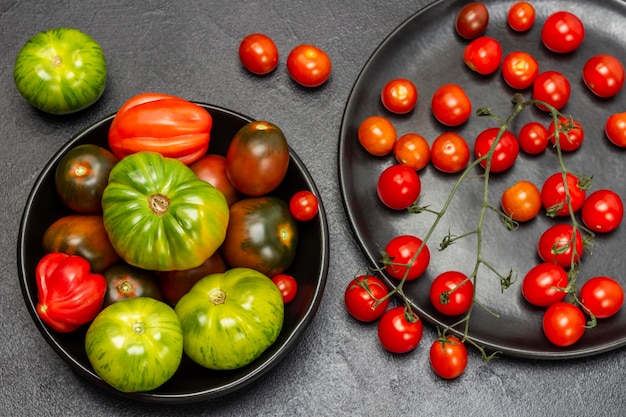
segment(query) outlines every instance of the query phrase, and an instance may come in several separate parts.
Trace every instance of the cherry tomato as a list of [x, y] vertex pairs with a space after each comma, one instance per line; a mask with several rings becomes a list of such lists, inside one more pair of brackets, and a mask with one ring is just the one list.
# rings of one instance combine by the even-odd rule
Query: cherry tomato
[[530, 303], [536, 306], [542, 307], [546, 307], [562, 300], [568, 295], [565, 291], [569, 281], [567, 273], [561, 266], [551, 263], [545, 262], [537, 265], [530, 269], [524, 277], [521, 289], [523, 297]]
[[[568, 152], [577, 150], [582, 144], [584, 140], [584, 130], [581, 124], [576, 120], [571, 121], [562, 116], [558, 116], [560, 132], [558, 142], [561, 150]], [[550, 143], [554, 146], [556, 141], [554, 121], [553, 121], [548, 125], [547, 133]], [[567, 132], [563, 132], [562, 129], [570, 125], [572, 123], [571, 129]]]
[[533, 25], [535, 21], [536, 13], [534, 7], [528, 2], [524, 1], [520, 1], [513, 4], [509, 9], [507, 17], [507, 21], [510, 27], [514, 30], [520, 32], [528, 31]]
[[457, 126], [466, 122], [471, 115], [472, 105], [471, 101], [462, 88], [456, 84], [445, 84], [437, 89], [432, 98], [431, 106], [433, 114], [438, 121], [443, 124], [449, 126]]
[[[567, 103], [569, 99], [571, 89], [569, 81], [564, 75], [557, 71], [545, 71], [538, 75], [533, 84], [533, 99], [536, 100], [542, 101], [558, 110], [562, 109]], [[548, 109], [542, 104], [538, 104], [537, 107], [542, 110], [547, 111]]]
[[[561, 172], [557, 172], [548, 177], [544, 183], [541, 190], [541, 199], [544, 209], [552, 216], [569, 216], [570, 210], [566, 200], [567, 197], [565, 187], [565, 183]], [[572, 211], [576, 212], [581, 209], [586, 197], [586, 191], [580, 187], [578, 178], [574, 175], [570, 173], [566, 173], [566, 179]]]
[[592, 192], [584, 201], [581, 212], [581, 217], [585, 226], [595, 232], [607, 233], [613, 231], [620, 225], [624, 215], [624, 207], [621, 197], [616, 192], [606, 189], [602, 189]]
[[392, 123], [386, 117], [375, 115], [364, 119], [359, 126], [358, 131], [358, 139], [361, 145], [371, 154], [375, 156], [383, 156], [389, 154], [393, 150], [397, 137], [396, 129]]
[[431, 147], [431, 160], [434, 167], [443, 172], [450, 173], [455, 173], [463, 170], [468, 164], [470, 157], [470, 149], [464, 138], [458, 134], [453, 132], [444, 132], [435, 139]]
[[436, 339], [431, 346], [429, 354], [429, 358], [432, 369], [437, 375], [445, 379], [454, 379], [461, 375], [465, 370], [467, 363], [467, 351], [465, 345], [457, 338], [453, 336], [447, 336]]
[[261, 75], [268, 74], [276, 68], [279, 58], [279, 52], [273, 40], [265, 34], [256, 33], [245, 36], [239, 46], [239, 57], [244, 67], [249, 71], [255, 74]]
[[579, 262], [583, 255], [583, 240], [580, 232], [577, 228], [575, 240], [573, 237], [573, 227], [569, 224], [558, 224], [552, 226], [542, 233], [538, 242], [537, 248], [540, 258], [545, 262], [554, 263], [566, 269], [572, 267], [572, 261]]
[[385, 349], [393, 353], [406, 353], [415, 349], [421, 340], [423, 333], [423, 326], [421, 321], [413, 311], [409, 310], [402, 306], [398, 306], [390, 309], [384, 313], [379, 322], [378, 327], [378, 333], [379, 341]]
[[288, 303], [294, 299], [297, 293], [298, 288], [296, 279], [293, 276], [282, 273], [276, 275], [271, 278], [281, 292], [283, 299], [284, 304]]
[[596, 95], [603, 98], [615, 96], [623, 88], [625, 74], [623, 65], [615, 56], [608, 54], [600, 54], [592, 57], [585, 63], [582, 73], [584, 82], [591, 91]]
[[331, 60], [325, 51], [315, 46], [307, 44], [302, 44], [295, 47], [290, 53], [287, 58], [287, 70], [292, 79], [301, 85], [307, 87], [316, 87], [325, 83], [330, 76], [332, 69], [332, 65]]
[[522, 90], [531, 86], [539, 74], [539, 65], [536, 59], [528, 53], [520, 51], [515, 51], [506, 55], [502, 63], [502, 74], [503, 78], [508, 85], [515, 89]]
[[[516, 160], [519, 153], [519, 143], [513, 134], [509, 131], [504, 131], [495, 147], [491, 161], [490, 172], [502, 172], [512, 167]], [[499, 132], [500, 128], [488, 128], [481, 132], [477, 137], [474, 144], [474, 153], [476, 158], [480, 158], [488, 153]], [[479, 163], [484, 168], [486, 168], [487, 162], [487, 158]]]
[[484, 33], [488, 25], [489, 19], [489, 13], [487, 8], [483, 2], [471, 2], [464, 6], [458, 13], [455, 20], [455, 28], [457, 33], [462, 37], [466, 39], [473, 39]]
[[541, 38], [544, 45], [551, 51], [559, 53], [565, 53], [573, 51], [579, 47], [584, 40], [585, 32], [583, 23], [577, 16], [570, 12], [566, 11], [559, 11], [552, 14], [545, 20], [541, 33]]
[[421, 189], [421, 181], [418, 174], [413, 168], [399, 164], [395, 164], [385, 169], [380, 175], [377, 182], [377, 193], [381, 201], [388, 207], [395, 210], [403, 210], [415, 203], [419, 196]]
[[536, 122], [528, 122], [521, 127], [518, 133], [518, 139], [520, 147], [526, 153], [534, 155], [542, 153], [546, 148], [549, 141], [548, 138], [547, 129], [543, 124]]
[[472, 305], [474, 293], [474, 286], [471, 280], [469, 280], [465, 274], [457, 271], [447, 271], [438, 275], [431, 284], [430, 289], [429, 296], [431, 303], [436, 310], [445, 315], [450, 316], [455, 316], [466, 313]]
[[503, 53], [501, 44], [495, 39], [488, 36], [480, 36], [469, 43], [465, 48], [463, 58], [465, 63], [470, 69], [483, 75], [487, 75], [496, 71], [499, 67], [502, 60]]
[[577, 342], [584, 334], [586, 322], [584, 315], [580, 309], [572, 304], [567, 302], [562, 301], [553, 304], [547, 308], [544, 314], [543, 321], [543, 329], [546, 336], [550, 342], [557, 346], [562, 347], [569, 346]]
[[418, 92], [416, 87], [410, 80], [403, 78], [398, 78], [390, 81], [384, 86], [381, 92], [381, 101], [386, 109], [394, 113], [401, 114], [405, 114], [411, 111], [415, 108], [418, 98]]
[[624, 291], [622, 286], [619, 282], [612, 278], [607, 276], [597, 276], [590, 279], [583, 284], [580, 290], [580, 299], [582, 304], [598, 319], [608, 318], [616, 314], [621, 308], [624, 302]]
[[385, 248], [386, 255], [393, 264], [386, 265], [385, 270], [391, 277], [401, 280], [406, 273], [406, 281], [414, 280], [421, 276], [427, 268], [430, 261], [430, 252], [428, 246], [424, 245], [422, 249], [412, 265], [408, 265], [419, 249], [423, 242], [420, 238], [410, 235], [400, 235], [391, 239], [387, 244]]
[[376, 320], [384, 314], [389, 304], [389, 297], [379, 304], [375, 306], [376, 303], [387, 295], [389, 291], [384, 282], [379, 278], [369, 275], [361, 275], [350, 281], [346, 288], [344, 295], [344, 300], [348, 313], [357, 320], [365, 322], [371, 322]]
[[306, 190], [302, 190], [295, 193], [290, 199], [289, 208], [292, 215], [297, 221], [308, 221], [312, 219], [318, 214], [319, 204], [317, 197], [310, 191]]
[[394, 155], [396, 159], [400, 164], [408, 166], [416, 170], [421, 170], [427, 165], [430, 160], [430, 148], [426, 139], [421, 135], [414, 133], [406, 133], [399, 138], [395, 144], [394, 149]]
[[607, 119], [605, 123], [605, 133], [610, 142], [617, 146], [622, 147], [626, 147], [626, 112], [611, 114]]
[[514, 220], [520, 222], [526, 222], [536, 217], [541, 209], [542, 205], [541, 200], [541, 194], [538, 188], [530, 181], [521, 180], [505, 190], [501, 197], [501, 205], [504, 212]]

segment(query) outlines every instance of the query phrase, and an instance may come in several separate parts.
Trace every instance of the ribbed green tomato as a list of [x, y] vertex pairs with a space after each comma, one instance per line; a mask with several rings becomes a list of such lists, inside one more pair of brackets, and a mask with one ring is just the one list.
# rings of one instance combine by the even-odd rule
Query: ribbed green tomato
[[156, 271], [185, 270], [199, 266], [217, 250], [224, 240], [229, 220], [229, 209], [224, 195], [208, 183], [199, 179], [192, 170], [176, 159], [163, 157], [160, 153], [148, 152], [139, 152], [122, 159], [112, 170], [102, 198], [104, 225], [112, 245], [117, 252], [127, 263], [144, 269]]
[[259, 272], [248, 268], [234, 268], [222, 273], [208, 275], [196, 283], [189, 292], [178, 301], [175, 308], [183, 328], [184, 351], [193, 361], [209, 369], [224, 370], [240, 368], [254, 361], [270, 346], [275, 342], [282, 328], [284, 317], [284, 306], [281, 292], [271, 279]]
[[147, 297], [137, 297], [118, 301], [103, 309], [96, 317], [89, 327], [85, 337], [85, 347], [88, 359], [97, 375], [117, 390], [124, 392], [139, 392], [155, 389], [171, 378], [179, 367], [183, 353], [183, 335], [180, 322], [174, 310], [163, 302]]
[[14, 68], [14, 80], [19, 91], [34, 107], [52, 114], [65, 114], [75, 112], [90, 106], [99, 99], [105, 89], [107, 74], [107, 70], [104, 52], [98, 43], [90, 36], [76, 29], [68, 28], [56, 28], [36, 34], [27, 41], [17, 56]]

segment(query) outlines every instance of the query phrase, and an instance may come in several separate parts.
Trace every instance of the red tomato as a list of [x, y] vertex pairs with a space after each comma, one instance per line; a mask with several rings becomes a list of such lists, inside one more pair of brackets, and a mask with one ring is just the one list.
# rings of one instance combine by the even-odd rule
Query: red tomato
[[[566, 199], [567, 197], [565, 187], [565, 183], [561, 172], [557, 172], [548, 177], [544, 183], [541, 190], [541, 200], [544, 208], [550, 216], [569, 216], [570, 210]], [[578, 178], [574, 174], [566, 173], [566, 180], [572, 212], [577, 212], [582, 206], [585, 200], [586, 195], [586, 191], [580, 187]]]
[[216, 154], [207, 154], [199, 160], [190, 165], [190, 169], [195, 173], [197, 177], [209, 183], [222, 192], [226, 198], [228, 205], [230, 206], [243, 197], [241, 194], [232, 184], [228, 178], [226, 166], [226, 159], [224, 156]]
[[502, 195], [501, 200], [501, 205], [504, 212], [514, 220], [520, 222], [526, 222], [536, 217], [541, 209], [542, 205], [541, 200], [541, 194], [537, 187], [532, 182], [521, 180], [505, 190]]
[[465, 274], [457, 271], [447, 271], [438, 275], [431, 284], [429, 295], [430, 300], [434, 308], [441, 313], [448, 316], [455, 316], [463, 314], [469, 311], [473, 301], [474, 291], [474, 286], [471, 280], [469, 280]]
[[396, 128], [386, 117], [374, 115], [364, 119], [359, 126], [358, 131], [358, 139], [361, 145], [371, 154], [375, 156], [383, 156], [389, 154], [393, 150], [397, 137]]
[[306, 87], [316, 87], [325, 83], [330, 76], [332, 69], [332, 64], [330, 59], [326, 52], [315, 46], [306, 44], [302, 44], [295, 47], [290, 53], [287, 58], [287, 69], [290, 76], [298, 83]]
[[[584, 130], [580, 122], [573, 120], [573, 122], [562, 116], [559, 116], [559, 125], [560, 133], [558, 142], [561, 150], [569, 152], [577, 150], [582, 144], [584, 140]], [[556, 141], [554, 121], [553, 121], [548, 125], [547, 134], [550, 142], [554, 145]], [[563, 130], [567, 126], [572, 125], [569, 131], [565, 132]]]
[[591, 91], [596, 95], [603, 98], [611, 97], [617, 94], [623, 88], [625, 74], [623, 65], [617, 58], [612, 55], [606, 54], [600, 54], [590, 58], [584, 65], [582, 74], [584, 82]]
[[579, 308], [567, 302], [562, 301], [551, 305], [544, 313], [543, 322], [543, 329], [546, 336], [550, 342], [557, 346], [562, 347], [569, 346], [577, 342], [584, 334], [586, 322], [584, 315]]
[[489, 21], [489, 15], [488, 10], [484, 3], [480, 2], [472, 2], [465, 5], [458, 13], [455, 20], [455, 28], [457, 33], [462, 37], [466, 39], [473, 39], [485, 32]]
[[577, 16], [570, 12], [566, 11], [559, 11], [552, 14], [545, 20], [541, 33], [541, 38], [544, 45], [551, 51], [559, 53], [565, 53], [573, 51], [581, 45], [585, 36], [585, 32], [583, 23]]
[[420, 238], [410, 235], [400, 235], [391, 239], [387, 244], [385, 248], [386, 257], [391, 263], [386, 265], [385, 270], [390, 276], [399, 280], [403, 279], [406, 273], [406, 281], [414, 280], [421, 276], [428, 267], [430, 260], [430, 252], [428, 246], [424, 244], [417, 258], [410, 264], [423, 242]]
[[535, 20], [536, 14], [534, 7], [528, 2], [524, 1], [520, 1], [513, 4], [509, 9], [507, 17], [507, 21], [510, 27], [514, 30], [520, 32], [528, 31], [533, 25]]
[[308, 221], [312, 219], [318, 214], [319, 204], [317, 197], [311, 191], [303, 190], [295, 193], [290, 200], [289, 208], [292, 215], [297, 221]]
[[380, 175], [377, 182], [377, 193], [382, 203], [388, 207], [395, 210], [403, 210], [415, 203], [419, 196], [421, 189], [421, 181], [418, 174], [413, 168], [399, 164], [395, 164], [385, 169]]
[[621, 197], [616, 192], [606, 189], [601, 189], [593, 192], [584, 201], [581, 212], [581, 217], [585, 226], [595, 232], [607, 233], [616, 229], [621, 223], [624, 213], [624, 207]]
[[496, 39], [486, 36], [481, 36], [471, 41], [465, 48], [463, 58], [466, 65], [471, 69], [483, 75], [487, 75], [496, 71], [499, 67], [502, 60], [503, 53], [501, 44]]
[[531, 86], [539, 74], [539, 65], [536, 59], [531, 55], [525, 52], [517, 51], [507, 54], [502, 63], [502, 74], [503, 78], [508, 85], [515, 89], [522, 90]]
[[569, 224], [557, 224], [544, 231], [540, 237], [537, 247], [538, 253], [543, 262], [554, 263], [564, 268], [570, 268], [572, 265], [572, 261], [579, 262], [583, 255], [583, 240], [580, 232], [577, 228], [575, 240], [573, 237], [573, 227]]
[[530, 269], [524, 277], [521, 289], [523, 297], [530, 303], [536, 306], [546, 307], [555, 303], [563, 300], [567, 295], [565, 291], [569, 281], [567, 273], [561, 266], [551, 263], [546, 262], [537, 265]]
[[[562, 109], [567, 103], [569, 99], [571, 89], [569, 81], [564, 75], [556, 71], [546, 71], [539, 74], [533, 84], [533, 99], [544, 102], [558, 110]], [[542, 104], [538, 104], [537, 107], [542, 110], [547, 111], [547, 107]]]
[[272, 39], [264, 34], [256, 33], [245, 36], [239, 46], [239, 57], [244, 67], [249, 71], [255, 74], [262, 75], [267, 74], [274, 70], [278, 64], [279, 54], [278, 49]]
[[444, 132], [435, 139], [431, 147], [431, 160], [434, 167], [443, 172], [450, 173], [455, 173], [464, 169], [468, 164], [470, 157], [470, 149], [464, 138], [458, 134], [453, 132]]
[[[512, 167], [516, 160], [519, 153], [519, 143], [513, 134], [509, 131], [504, 131], [493, 151], [490, 167], [490, 172], [502, 172]], [[500, 128], [488, 128], [480, 133], [477, 137], [474, 144], [474, 153], [476, 158], [481, 158], [489, 152], [499, 132]], [[487, 158], [479, 163], [485, 169], [487, 165]]]
[[431, 346], [429, 356], [430, 363], [433, 370], [436, 374], [445, 379], [454, 379], [461, 375], [465, 370], [467, 363], [467, 351], [465, 345], [457, 338], [453, 336], [447, 336], [436, 339]]
[[582, 304], [598, 319], [608, 318], [616, 314], [621, 308], [624, 302], [624, 292], [623, 288], [619, 282], [612, 278], [607, 276], [597, 276], [590, 279], [584, 283], [580, 290], [580, 299]]
[[610, 142], [617, 146], [622, 147], [626, 147], [626, 112], [620, 113], [611, 114], [607, 119], [605, 123], [605, 133]]
[[430, 148], [426, 139], [421, 135], [414, 133], [407, 133], [400, 137], [395, 144], [394, 149], [394, 155], [396, 159], [400, 164], [408, 166], [416, 170], [421, 170], [427, 165], [430, 160]]
[[416, 348], [421, 340], [423, 333], [423, 326], [421, 321], [413, 311], [409, 310], [402, 306], [398, 306], [390, 309], [384, 313], [379, 322], [378, 327], [378, 333], [379, 341], [385, 349], [393, 353], [406, 353], [411, 351]]
[[284, 303], [286, 304], [293, 300], [296, 296], [298, 287], [296, 279], [293, 276], [281, 273], [276, 275], [271, 278], [281, 292], [283, 299]]
[[398, 78], [390, 81], [384, 86], [381, 92], [381, 100], [386, 109], [394, 113], [401, 114], [405, 114], [411, 111], [415, 108], [418, 98], [418, 92], [416, 87], [410, 80], [403, 78]]
[[534, 155], [542, 153], [546, 148], [549, 141], [548, 138], [547, 129], [543, 124], [536, 122], [529, 122], [522, 126], [522, 127], [518, 133], [518, 139], [520, 147], [526, 153]]
[[387, 295], [389, 291], [384, 282], [379, 278], [369, 275], [367, 276], [363, 275], [352, 279], [346, 288], [344, 295], [344, 300], [347, 310], [351, 316], [360, 321], [367, 322], [371, 322], [376, 320], [384, 314], [389, 304], [389, 297], [376, 306], [376, 303]]
[[431, 106], [433, 114], [438, 121], [443, 124], [449, 126], [457, 126], [466, 122], [470, 117], [472, 108], [472, 104], [465, 92], [459, 85], [453, 84], [445, 84], [438, 88], [432, 97]]

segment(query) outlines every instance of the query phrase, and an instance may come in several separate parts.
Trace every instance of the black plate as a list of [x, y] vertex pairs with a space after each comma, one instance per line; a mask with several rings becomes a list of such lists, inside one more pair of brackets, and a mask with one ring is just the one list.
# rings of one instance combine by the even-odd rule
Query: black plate
[[[376, 158], [368, 154], [358, 143], [357, 130], [361, 121], [372, 114], [388, 115], [400, 135], [409, 132], [419, 133], [432, 142], [444, 129], [430, 113], [430, 100], [437, 87], [448, 82], [460, 84], [471, 99], [475, 109], [489, 105], [502, 119], [508, 116], [514, 91], [505, 84], [499, 71], [489, 76], [482, 76], [469, 70], [461, 59], [467, 42], [454, 32], [455, 16], [467, 1], [438, 1], [417, 12], [387, 37], [372, 55], [357, 79], [346, 106], [340, 134], [339, 157], [340, 186], [346, 210], [355, 234], [371, 266], [377, 266], [380, 259], [379, 249], [395, 236], [406, 232], [423, 238], [435, 218], [429, 213], [412, 215], [387, 209], [379, 202], [375, 189], [377, 177], [382, 170], [395, 162], [392, 156]], [[566, 166], [571, 170], [594, 176], [594, 189], [611, 188], [625, 198], [626, 190], [623, 174], [625, 152], [611, 144], [604, 136], [603, 127], [608, 114], [625, 111], [626, 90], [610, 100], [597, 99], [584, 85], [581, 78], [582, 68], [588, 58], [602, 52], [611, 53], [626, 64], [626, 3], [619, 1], [536, 1], [532, 2], [537, 12], [536, 25], [527, 33], [517, 33], [508, 28], [506, 16], [512, 1], [486, 1], [491, 20], [486, 33], [502, 42], [504, 54], [518, 49], [533, 54], [539, 62], [541, 71], [552, 69], [563, 72], [571, 81], [572, 95], [564, 111], [579, 120], [585, 129], [586, 139], [581, 149], [566, 156]], [[588, 356], [626, 345], [626, 310], [601, 322], [572, 347], [560, 348], [550, 345], [540, 328], [543, 309], [531, 307], [521, 296], [520, 282], [526, 272], [539, 261], [535, 248], [540, 233], [556, 221], [542, 215], [515, 232], [506, 232], [493, 214], [487, 223], [483, 254], [491, 264], [504, 274], [512, 267], [519, 272], [519, 281], [502, 295], [497, 280], [482, 268], [477, 291], [479, 300], [500, 315], [498, 319], [479, 307], [473, 310], [469, 333], [474, 340], [490, 349], [521, 357], [551, 359]], [[476, 176], [462, 186], [450, 210], [429, 241], [431, 263], [428, 272], [416, 281], [407, 283], [405, 289], [414, 307], [425, 321], [442, 328], [458, 320], [437, 314], [428, 301], [428, 288], [435, 276], [449, 268], [470, 273], [476, 260], [474, 239], [466, 239], [441, 252], [436, 249], [449, 229], [456, 235], [475, 229], [482, 196], [482, 180]], [[596, 237], [593, 254], [584, 258], [579, 283], [594, 275], [610, 275], [626, 284], [623, 274], [626, 264], [624, 249], [626, 226], [622, 226], [612, 233]], [[540, 41], [541, 25], [548, 15], [559, 10], [568, 10], [580, 16], [586, 28], [586, 37], [580, 49], [568, 54], [558, 55], [547, 50]], [[518, 180], [528, 179], [540, 187], [547, 176], [559, 170], [554, 150], [550, 149], [538, 157], [521, 154], [513, 169], [494, 177], [490, 187], [491, 202], [497, 206], [503, 190]], [[393, 115], [385, 110], [380, 101], [380, 90], [386, 82], [399, 76], [414, 81], [420, 94], [417, 108], [408, 115]], [[419, 203], [439, 210], [457, 176], [445, 175], [429, 166], [420, 172], [423, 187]], [[485, 128], [495, 126], [494, 120], [472, 116], [469, 122], [453, 130], [464, 136], [472, 149], [475, 136]], [[515, 134], [526, 121], [540, 120], [547, 126], [549, 122], [547, 115], [533, 108], [523, 112], [512, 127]], [[395, 283], [384, 274], [388, 284]], [[527, 99], [531, 92], [523, 91]]]
[[[287, 200], [296, 192], [304, 189], [312, 191], [320, 201], [319, 215], [311, 221], [298, 224], [301, 238], [294, 263], [286, 272], [297, 276], [299, 288], [296, 298], [285, 306], [285, 320], [283, 328], [276, 342], [255, 361], [246, 367], [231, 371], [212, 371], [195, 364], [185, 355], [177, 373], [162, 386], [151, 392], [126, 394], [113, 389], [95, 374], [87, 358], [84, 347], [84, 339], [87, 325], [75, 333], [61, 334], [50, 330], [36, 315], [37, 295], [35, 267], [39, 259], [43, 256], [42, 239], [44, 232], [53, 221], [69, 213], [56, 195], [54, 183], [54, 172], [59, 161], [68, 150], [80, 144], [92, 143], [107, 147], [107, 133], [114, 115], [111, 115], [76, 135], [50, 160], [37, 180], [28, 199], [20, 227], [18, 243], [18, 265], [20, 283], [27, 307], [35, 323], [48, 343], [76, 371], [90, 381], [107, 390], [126, 397], [149, 402], [180, 403], [204, 400], [217, 397], [240, 389], [251, 383], [275, 366], [291, 349], [314, 317], [320, 304], [327, 278], [329, 255], [329, 241], [327, 221], [318, 191], [304, 164], [290, 148], [290, 161], [285, 181], [271, 194]], [[238, 130], [252, 119], [237, 113], [215, 106], [199, 103], [214, 117], [209, 152], [225, 155], [230, 140]]]

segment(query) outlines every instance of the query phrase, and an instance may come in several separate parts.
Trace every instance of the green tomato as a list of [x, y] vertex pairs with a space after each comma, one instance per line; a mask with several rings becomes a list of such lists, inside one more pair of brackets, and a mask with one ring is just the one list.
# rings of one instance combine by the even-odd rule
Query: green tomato
[[157, 388], [170, 379], [179, 367], [183, 353], [183, 335], [179, 319], [173, 309], [163, 302], [147, 297], [138, 297], [119, 301], [103, 309], [96, 317], [88, 328], [85, 339], [85, 346], [88, 359], [97, 375], [117, 390], [124, 392], [136, 392], [147, 391]]
[[185, 270], [197, 267], [214, 254], [224, 240], [229, 220], [229, 207], [223, 194], [205, 181], [199, 179], [192, 170], [177, 159], [164, 157], [159, 153], [143, 151], [130, 155], [120, 160], [111, 171], [108, 184], [103, 193], [102, 200], [104, 225], [112, 245], [116, 251], [127, 263], [146, 270], [159, 271]]
[[90, 36], [76, 29], [68, 28], [56, 28], [36, 34], [22, 48], [17, 56], [14, 68], [14, 79], [19, 92], [35, 107], [50, 114], [66, 114], [81, 110], [95, 103], [103, 93], [106, 84], [107, 70], [104, 52], [98, 43]]
[[270, 346], [275, 342], [282, 328], [284, 317], [284, 306], [281, 292], [271, 279], [259, 272], [248, 268], [234, 268], [222, 273], [214, 274], [204, 277], [193, 286], [191, 290], [178, 301], [175, 310], [179, 317], [183, 329], [184, 351], [193, 361], [209, 369], [222, 370], [237, 369], [254, 361]]

